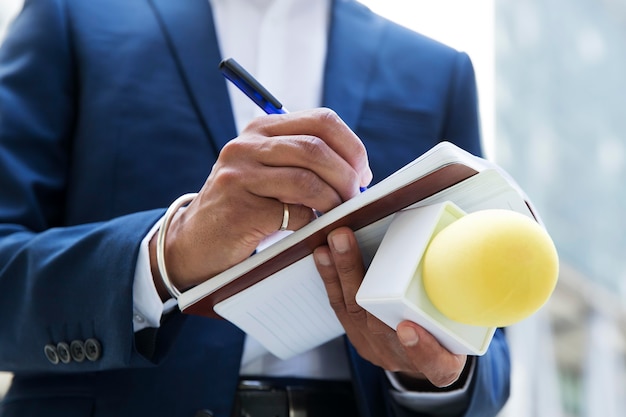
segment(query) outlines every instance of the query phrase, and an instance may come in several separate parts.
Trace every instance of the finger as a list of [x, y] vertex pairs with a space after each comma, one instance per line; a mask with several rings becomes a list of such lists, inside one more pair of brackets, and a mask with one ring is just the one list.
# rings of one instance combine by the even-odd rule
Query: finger
[[434, 385], [438, 387], [445, 387], [454, 383], [459, 377], [464, 367], [467, 360], [467, 355], [457, 355], [453, 354], [443, 347], [431, 334], [421, 327], [416, 324], [409, 321], [402, 321], [397, 328], [397, 335], [400, 342], [403, 346], [408, 357], [415, 367], [414, 372], [420, 372]]
[[246, 189], [252, 194], [263, 197], [271, 197], [290, 204], [300, 204], [324, 212], [328, 211], [342, 203], [345, 199], [338, 192], [335, 186], [328, 183], [316, 173], [310, 170], [291, 167], [263, 167], [258, 169], [254, 179], [246, 183]]
[[278, 136], [298, 134], [303, 134], [316, 136], [322, 139], [346, 161], [352, 166], [359, 175], [361, 186], [367, 186], [373, 177], [368, 162], [367, 153], [363, 144], [350, 128], [340, 119], [336, 113], [328, 109], [320, 108], [300, 112], [296, 112], [288, 114], [257, 118], [248, 126], [252, 129], [260, 128], [270, 136]]
[[280, 223], [277, 230], [290, 230], [294, 231], [299, 229], [309, 223], [315, 218], [315, 214], [311, 208], [302, 205], [288, 204], [284, 203], [281, 204], [280, 217]]
[[322, 278], [328, 297], [329, 303], [335, 314], [342, 325], [351, 342], [363, 357], [372, 357], [371, 348], [363, 331], [365, 327], [359, 323], [365, 320], [365, 313], [362, 309], [363, 317], [359, 318], [355, 313], [349, 313], [346, 308], [345, 299], [340, 279], [335, 266], [330, 248], [326, 245], [315, 249], [314, 254], [314, 259], [318, 270]]
[[[301, 204], [325, 212], [340, 204], [356, 187], [354, 180], [348, 182], [330, 178], [322, 169], [341, 173], [329, 166], [324, 168], [320, 165], [307, 164], [302, 157], [297, 157], [307, 152], [284, 151], [295, 145], [282, 137], [275, 141], [260, 137], [234, 139], [221, 150], [219, 162], [212, 171], [211, 178], [214, 183], [221, 183], [223, 189], [242, 189], [252, 195], [271, 198], [292, 204]], [[336, 165], [347, 167], [347, 172], [342, 173], [347, 178], [356, 178], [353, 170], [342, 160]], [[272, 158], [272, 163], [281, 165], [273, 166], [261, 162]], [[257, 150], [259, 146], [268, 149], [261, 151]], [[326, 159], [319, 156], [320, 161]], [[326, 181], [336, 181], [330, 184]], [[268, 153], [275, 156], [268, 157]], [[339, 192], [345, 193], [343, 197]]]
[[356, 295], [364, 276], [365, 271], [361, 255], [356, 238], [353, 231], [347, 227], [342, 227], [331, 232], [328, 236], [329, 245], [334, 263], [339, 277], [347, 310], [351, 313], [363, 314], [363, 319], [365, 319], [364, 311], [356, 302]]
[[[320, 180], [335, 189], [344, 201], [359, 193], [360, 178], [359, 174], [347, 161], [320, 138], [312, 135], [294, 135], [290, 136], [274, 136], [259, 154], [259, 162], [266, 166], [273, 167], [290, 167], [303, 169], [303, 176], [307, 170], [319, 176]], [[296, 172], [292, 178], [298, 178]]]
[[315, 249], [313, 253], [315, 264], [324, 284], [328, 297], [330, 305], [337, 315], [338, 317], [345, 316], [345, 308], [343, 292], [339, 278], [339, 276], [334, 265], [332, 255], [328, 246], [322, 246]]

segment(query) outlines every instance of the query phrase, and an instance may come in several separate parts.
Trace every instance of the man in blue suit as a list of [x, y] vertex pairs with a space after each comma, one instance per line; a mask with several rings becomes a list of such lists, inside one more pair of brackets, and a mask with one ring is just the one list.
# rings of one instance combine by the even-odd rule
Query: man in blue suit
[[[283, 39], [318, 40], [310, 51], [288, 45], [287, 52], [322, 63], [305, 77], [310, 97], [293, 108], [327, 107], [249, 121], [216, 68], [226, 51], [240, 47], [228, 43], [230, 22], [264, 2], [249, 2], [250, 10], [233, 0], [27, 0], [0, 50], [0, 370], [14, 372], [12, 385], [0, 408], [0, 416], [231, 416], [234, 400], [243, 401], [238, 378], [254, 372], [245, 335], [226, 321], [180, 314], [172, 305], [156, 265], [155, 234], [167, 206], [180, 194], [199, 191], [199, 196], [175, 217], [166, 236], [167, 271], [173, 285], [182, 291], [249, 257], [261, 240], [282, 226], [297, 230], [310, 220], [311, 207], [324, 211], [354, 196], [360, 186], [382, 179], [445, 138], [474, 153], [481, 153], [473, 69], [467, 56], [376, 16], [355, 1], [277, 1], [272, 13], [288, 25], [297, 22], [280, 14], [286, 4], [297, 11], [311, 3], [323, 7], [303, 17], [314, 19], [319, 31], [305, 26]], [[342, 228], [329, 234], [329, 246], [317, 249], [316, 261], [347, 338], [338, 340], [342, 355], [322, 355], [322, 380], [339, 367], [346, 372], [331, 378], [350, 382], [359, 416], [493, 416], [509, 396], [509, 354], [502, 332], [498, 331], [487, 353], [478, 359], [449, 354], [421, 327], [405, 321], [395, 332], [355, 308], [352, 291], [364, 274], [352, 232]], [[306, 373], [261, 366], [261, 375], [296, 377], [303, 384], [314, 376], [318, 361]], [[271, 19], [257, 30], [259, 34], [280, 26]], [[253, 27], [257, 18], [248, 16], [247, 26]]]

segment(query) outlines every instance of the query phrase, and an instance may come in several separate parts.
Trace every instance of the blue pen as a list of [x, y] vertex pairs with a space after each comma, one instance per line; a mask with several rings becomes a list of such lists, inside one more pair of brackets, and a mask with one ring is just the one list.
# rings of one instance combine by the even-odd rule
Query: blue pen
[[278, 100], [250, 74], [239, 64], [231, 57], [220, 62], [219, 67], [224, 76], [236, 86], [264, 111], [266, 114], [284, 114], [288, 112]]
[[[223, 75], [236, 86], [255, 103], [267, 114], [286, 114], [288, 112], [276, 98], [233, 58], [228, 58], [220, 61], [219, 68]], [[361, 192], [365, 191], [368, 187], [360, 187]]]

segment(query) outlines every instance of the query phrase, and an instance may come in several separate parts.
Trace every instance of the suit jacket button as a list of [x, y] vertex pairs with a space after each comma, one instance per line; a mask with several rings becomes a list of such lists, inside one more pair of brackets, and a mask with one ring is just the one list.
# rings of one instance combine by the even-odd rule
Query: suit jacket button
[[59, 358], [56, 347], [55, 346], [51, 344], [47, 344], [44, 348], [44, 352], [46, 357], [49, 361], [50, 363], [55, 364], [55, 365], [59, 363]]
[[209, 410], [203, 409], [205, 410], [198, 410], [195, 415], [194, 417], [214, 417], [214, 414]]
[[59, 358], [61, 362], [66, 364], [70, 362], [71, 360], [71, 356], [68, 343], [63, 342], [61, 342], [57, 344], [57, 353]]
[[70, 345], [70, 351], [72, 359], [77, 362], [82, 362], [85, 358], [85, 347], [83, 342], [79, 340], [73, 340]]
[[86, 358], [91, 361], [95, 361], [99, 359], [101, 355], [102, 351], [100, 342], [94, 338], [89, 338], [84, 342], [85, 354]]

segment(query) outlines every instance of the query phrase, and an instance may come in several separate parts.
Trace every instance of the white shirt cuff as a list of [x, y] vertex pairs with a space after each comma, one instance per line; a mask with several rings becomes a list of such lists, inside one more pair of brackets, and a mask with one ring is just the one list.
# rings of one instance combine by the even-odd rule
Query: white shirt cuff
[[136, 264], [133, 286], [133, 325], [134, 333], [148, 327], [159, 328], [162, 315], [172, 310], [176, 305], [176, 300], [172, 298], [163, 303], [159, 296], [153, 280], [150, 266], [149, 243], [152, 238], [162, 223], [161, 218], [152, 228], [142, 240]]
[[441, 409], [444, 406], [448, 407], [452, 406], [456, 403], [460, 404], [467, 400], [469, 395], [469, 388], [475, 372], [476, 360], [473, 360], [465, 383], [462, 387], [456, 390], [437, 392], [425, 392], [409, 391], [403, 386], [392, 372], [386, 371], [386, 374], [393, 388], [391, 393], [395, 400], [401, 405], [411, 410], [428, 413], [434, 412]]

